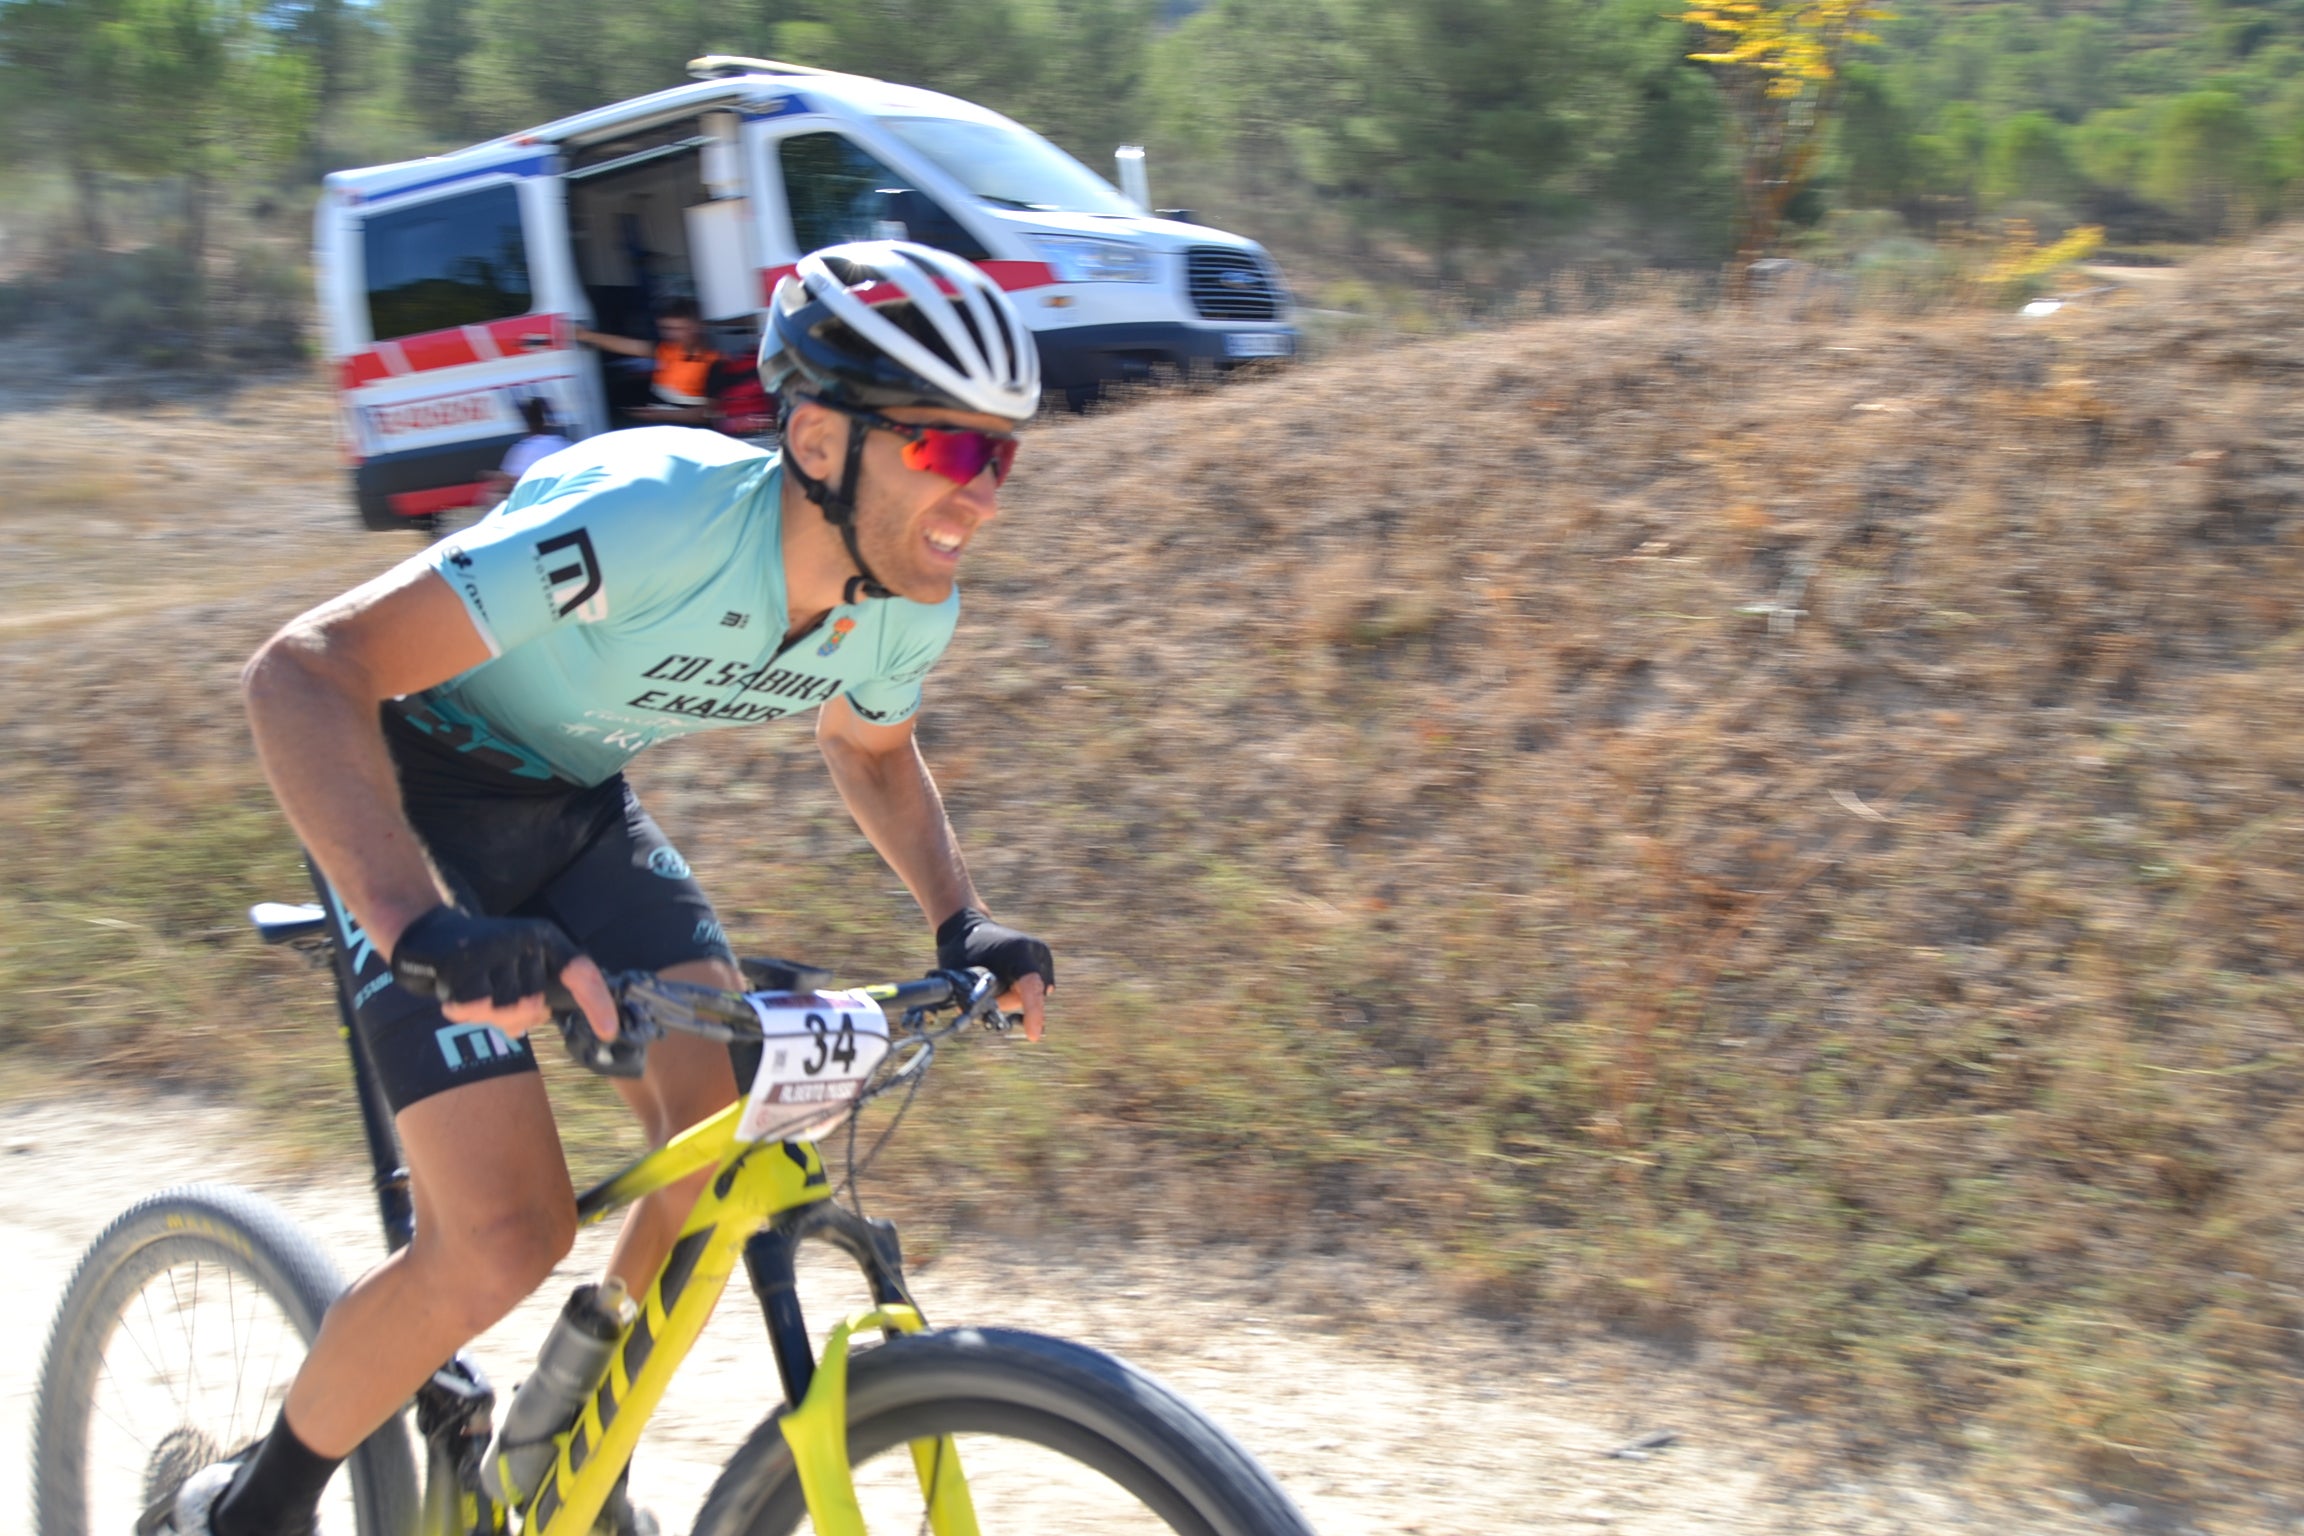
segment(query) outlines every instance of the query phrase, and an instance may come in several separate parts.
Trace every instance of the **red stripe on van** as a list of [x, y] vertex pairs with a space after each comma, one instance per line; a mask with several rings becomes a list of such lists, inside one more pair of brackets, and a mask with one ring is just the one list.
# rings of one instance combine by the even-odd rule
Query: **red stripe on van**
[[482, 333], [493, 344], [496, 357], [566, 348], [570, 343], [569, 317], [555, 313], [516, 316], [479, 326], [456, 328], [400, 338], [345, 357], [340, 364], [340, 387], [347, 391], [390, 377], [472, 364], [488, 357], [470, 333]]
[[477, 504], [483, 495], [485, 487], [480, 481], [423, 490], [390, 494], [386, 500], [397, 516], [416, 518], [442, 511]]
[[[1012, 292], [1055, 284], [1058, 280], [1048, 263], [1033, 261], [988, 260], [975, 264], [1004, 291]], [[796, 264], [761, 270], [762, 298], [765, 303], [781, 279], [797, 272]]]

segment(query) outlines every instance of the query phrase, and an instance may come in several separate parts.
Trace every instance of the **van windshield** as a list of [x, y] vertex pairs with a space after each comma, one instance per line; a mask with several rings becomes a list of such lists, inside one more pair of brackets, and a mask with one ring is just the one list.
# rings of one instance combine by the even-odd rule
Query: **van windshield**
[[1028, 210], [1130, 215], [1139, 211], [1109, 183], [1044, 138], [1019, 128], [984, 122], [911, 116], [880, 117], [879, 124], [955, 179], [981, 200], [996, 206]]

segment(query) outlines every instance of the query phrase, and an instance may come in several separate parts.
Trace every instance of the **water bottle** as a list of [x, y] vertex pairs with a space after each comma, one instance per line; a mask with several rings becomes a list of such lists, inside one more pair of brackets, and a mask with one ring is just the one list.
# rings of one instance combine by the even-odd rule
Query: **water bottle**
[[488, 1494], [501, 1504], [516, 1508], [532, 1497], [555, 1458], [554, 1438], [571, 1424], [604, 1375], [613, 1351], [637, 1312], [621, 1281], [611, 1278], [597, 1285], [583, 1284], [574, 1291], [539, 1352], [536, 1370], [517, 1388], [484, 1461], [480, 1476]]

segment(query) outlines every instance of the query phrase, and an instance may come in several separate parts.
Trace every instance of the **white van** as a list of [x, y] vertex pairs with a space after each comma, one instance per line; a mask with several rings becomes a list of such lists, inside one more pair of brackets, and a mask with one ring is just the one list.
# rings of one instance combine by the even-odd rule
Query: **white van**
[[585, 113], [444, 156], [329, 175], [316, 216], [316, 274], [327, 349], [338, 374], [343, 436], [361, 516], [372, 527], [396, 527], [472, 501], [519, 431], [519, 401], [541, 395], [571, 437], [609, 429], [619, 361], [573, 345], [573, 326], [649, 339], [657, 304], [693, 297], [720, 352], [749, 362], [766, 296], [806, 251], [854, 239], [906, 237], [974, 259], [1013, 295], [1038, 339], [1049, 391], [1078, 398], [1105, 382], [1294, 354], [1289, 295], [1273, 262], [1252, 240], [1151, 212], [1038, 135], [991, 111], [939, 93], [767, 61], [710, 58], [690, 66], [698, 82]]

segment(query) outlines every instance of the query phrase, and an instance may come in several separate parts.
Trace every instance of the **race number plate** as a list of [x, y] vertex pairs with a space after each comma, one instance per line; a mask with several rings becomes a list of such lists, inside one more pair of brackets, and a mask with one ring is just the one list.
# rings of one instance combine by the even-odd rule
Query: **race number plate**
[[878, 1004], [859, 990], [809, 993], [748, 993], [748, 998], [763, 1027], [762, 1059], [737, 1130], [737, 1138], [751, 1142], [801, 1138], [837, 1121], [852, 1106], [863, 1083], [891, 1048], [887, 1021]]

